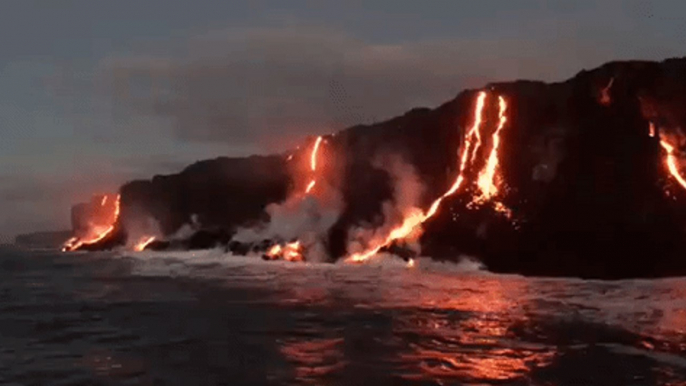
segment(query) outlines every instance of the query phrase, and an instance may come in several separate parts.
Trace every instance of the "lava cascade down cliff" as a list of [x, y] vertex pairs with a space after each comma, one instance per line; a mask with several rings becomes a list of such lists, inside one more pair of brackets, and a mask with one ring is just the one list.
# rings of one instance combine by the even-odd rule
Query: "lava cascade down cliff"
[[[549, 84], [530, 80], [490, 84], [479, 90], [464, 90], [454, 99], [434, 109], [414, 109], [399, 117], [371, 125], [361, 125], [307, 141], [299, 150], [271, 156], [201, 161], [172, 176], [156, 176], [151, 181], [133, 181], [121, 187], [121, 213], [108, 236], [89, 244], [89, 248], [105, 249], [126, 243], [128, 218], [141, 215], [155, 219], [162, 237], [145, 245], [149, 248], [208, 248], [220, 244], [237, 253], [267, 251], [279, 243], [290, 243], [298, 240], [264, 240], [251, 246], [231, 241], [238, 229], [270, 222], [269, 205], [284, 202], [298, 192], [315, 195], [328, 188], [340, 194], [343, 206], [323, 241], [330, 259], [364, 260], [380, 250], [402, 250], [408, 240], [419, 244], [422, 255], [451, 260], [463, 254], [478, 256], [491, 271], [535, 275], [598, 277], [600, 279], [686, 275], [686, 184], [681, 171], [686, 127], [686, 60], [611, 62], [591, 71], [583, 71], [567, 81]], [[351, 230], [362, 225], [379, 228], [384, 222], [384, 204], [393, 200], [393, 181], [373, 160], [380, 154], [392, 154], [409, 163], [424, 187], [409, 233], [387, 233], [389, 240], [367, 246], [364, 259], [348, 250]], [[317, 166], [315, 179], [312, 163], [313, 146], [325, 143], [326, 163]], [[192, 223], [193, 234], [180, 240], [173, 239], [180, 229]]]

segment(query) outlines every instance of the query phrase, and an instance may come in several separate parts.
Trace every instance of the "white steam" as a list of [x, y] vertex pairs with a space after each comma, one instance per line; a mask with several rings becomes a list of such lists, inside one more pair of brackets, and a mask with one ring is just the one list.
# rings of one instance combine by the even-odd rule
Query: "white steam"
[[317, 186], [325, 192], [315, 195], [309, 195], [295, 194], [282, 203], [268, 205], [266, 210], [270, 217], [269, 222], [256, 227], [239, 229], [232, 240], [245, 243], [257, 242], [267, 239], [287, 242], [298, 239], [307, 251], [307, 259], [311, 261], [323, 261], [329, 258], [325, 244], [329, 229], [337, 222], [342, 210], [342, 201], [339, 193], [334, 191], [332, 187], [324, 185], [324, 181], [320, 181]]

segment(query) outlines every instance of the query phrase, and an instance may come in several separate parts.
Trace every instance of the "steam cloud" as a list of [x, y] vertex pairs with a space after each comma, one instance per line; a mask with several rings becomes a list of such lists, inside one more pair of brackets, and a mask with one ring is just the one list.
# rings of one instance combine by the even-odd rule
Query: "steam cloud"
[[[373, 227], [367, 224], [351, 230], [348, 239], [348, 253], [361, 252], [370, 245], [386, 238], [392, 229], [400, 224], [411, 213], [421, 211], [419, 207], [424, 191], [424, 187], [417, 175], [412, 165], [404, 161], [399, 155], [385, 155], [377, 158], [373, 164], [377, 168], [387, 171], [391, 177], [393, 185], [393, 198], [382, 205], [383, 224], [379, 227]], [[419, 228], [409, 237], [407, 246], [416, 252], [419, 252], [419, 245], [416, 241], [421, 233]]]

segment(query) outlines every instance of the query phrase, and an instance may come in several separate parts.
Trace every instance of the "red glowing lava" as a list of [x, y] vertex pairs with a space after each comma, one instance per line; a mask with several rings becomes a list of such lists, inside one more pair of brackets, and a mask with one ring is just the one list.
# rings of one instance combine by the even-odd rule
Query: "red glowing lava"
[[303, 248], [299, 240], [294, 242], [288, 243], [284, 246], [277, 244], [271, 247], [265, 254], [266, 257], [271, 260], [276, 260], [282, 258], [287, 261], [292, 262], [299, 262], [304, 261], [303, 252]]
[[323, 140], [322, 136], [319, 136], [314, 143], [310, 158], [310, 167], [312, 175], [311, 181], [309, 183], [305, 191], [306, 194], [309, 194], [315, 186], [316, 184], [317, 159], [317, 155], [322, 141]]
[[498, 126], [493, 135], [493, 142], [491, 151], [486, 165], [479, 175], [477, 184], [481, 194], [480, 199], [485, 201], [490, 199], [498, 193], [498, 187], [494, 180], [499, 161], [498, 154], [500, 139], [500, 134], [507, 121], [507, 104], [502, 95], [499, 99], [499, 121]]
[[139, 252], [145, 250], [146, 247], [156, 239], [154, 236], [144, 236], [134, 247], [134, 251], [135, 251]]
[[117, 194], [114, 204], [112, 205], [111, 212], [106, 211], [110, 208], [105, 207], [108, 201], [106, 196], [101, 200], [100, 205], [104, 211], [104, 215], [100, 215], [100, 222], [89, 222], [89, 226], [86, 234], [80, 237], [75, 236], [66, 241], [61, 251], [73, 251], [78, 249], [85, 245], [92, 245], [102, 240], [112, 233], [119, 218], [120, 212], [120, 204], [121, 196]]
[[366, 250], [352, 254], [345, 260], [348, 262], [364, 262], [376, 254], [383, 248], [395, 241], [407, 238], [420, 225], [436, 214], [443, 200], [452, 195], [458, 190], [464, 179], [463, 175], [467, 166], [467, 160], [473, 137], [477, 137], [477, 142], [472, 153], [473, 155], [480, 144], [480, 135], [478, 134], [483, 120], [483, 110], [487, 94], [483, 91], [478, 94], [477, 101], [474, 113], [474, 124], [466, 135], [464, 147], [462, 153], [458, 175], [451, 187], [441, 196], [433, 202], [428, 211], [425, 213], [418, 209], [410, 211], [406, 216], [401, 225], [391, 230], [387, 237], [375, 243]]
[[600, 103], [605, 106], [607, 106], [611, 104], [611, 99], [610, 90], [613, 85], [615, 78], [613, 78], [615, 77], [611, 78], [609, 82], [601, 91], [600, 99]]
[[661, 138], [660, 143], [662, 147], [667, 153], [665, 161], [667, 167], [670, 173], [675, 180], [686, 190], [686, 180], [681, 174], [678, 167], [677, 162], [677, 158], [674, 153], [675, 153], [675, 146], [668, 142], [667, 138]]

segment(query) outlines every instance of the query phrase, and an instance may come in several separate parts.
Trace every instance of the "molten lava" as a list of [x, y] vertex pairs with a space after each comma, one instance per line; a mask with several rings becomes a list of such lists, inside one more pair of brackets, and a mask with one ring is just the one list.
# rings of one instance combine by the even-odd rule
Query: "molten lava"
[[471, 129], [467, 136], [467, 141], [471, 142], [471, 138], [473, 134], [476, 138], [476, 144], [472, 152], [470, 162], [473, 162], [476, 156], [478, 148], [480, 147], [481, 141], [480, 132], [480, 128], [482, 121], [482, 113], [485, 103], [487, 94], [483, 91], [479, 93], [477, 100], [477, 104], [474, 124]]
[[303, 248], [300, 241], [295, 241], [287, 244], [283, 248], [280, 244], [276, 244], [269, 249], [265, 254], [266, 258], [272, 260], [276, 260], [282, 258], [287, 261], [294, 262], [300, 262], [304, 260], [303, 253]]
[[317, 155], [322, 141], [322, 136], [318, 136], [315, 142], [311, 153], [310, 160], [310, 168], [313, 176], [311, 180], [306, 189], [305, 193], [308, 194], [310, 193], [316, 184]]
[[601, 90], [600, 103], [605, 106], [611, 105], [611, 101], [610, 90], [613, 85], [615, 78], [613, 78], [615, 77], [611, 78], [608, 84]]
[[283, 248], [278, 244], [277, 244], [273, 246], [266, 252], [265, 256], [272, 260], [277, 259], [281, 256]]
[[651, 137], [655, 137], [656, 132], [654, 123], [652, 122], [650, 122], [649, 127], [649, 136]]
[[484, 201], [490, 199], [498, 193], [498, 187], [495, 182], [494, 179], [499, 162], [498, 153], [500, 141], [500, 134], [507, 121], [507, 104], [504, 98], [500, 95], [499, 100], [499, 122], [496, 130], [493, 135], [493, 142], [491, 151], [486, 165], [479, 175], [477, 183], [481, 193], [479, 199]]
[[299, 262], [303, 261], [303, 249], [300, 241], [296, 241], [291, 243], [286, 244], [285, 248], [283, 250], [283, 256], [284, 260], [292, 262]]
[[[112, 213], [107, 215], [105, 220], [106, 224], [97, 224], [89, 223], [89, 228], [86, 235], [82, 237], [73, 237], [66, 241], [61, 251], [73, 251], [78, 249], [85, 245], [92, 245], [102, 240], [112, 233], [119, 218], [120, 212], [120, 202], [121, 196], [117, 195], [116, 199], [113, 206]], [[107, 195], [101, 201], [100, 206], [104, 208], [107, 202]]]
[[154, 236], [144, 236], [134, 247], [134, 251], [140, 252], [141, 251], [145, 250], [146, 247], [156, 239]]
[[665, 137], [660, 138], [660, 143], [663, 148], [667, 153], [665, 161], [668, 169], [670, 173], [679, 184], [686, 190], [686, 180], [680, 173], [677, 163], [677, 158], [675, 154], [675, 146], [670, 143]]
[[482, 115], [487, 93], [483, 91], [478, 94], [477, 101], [474, 113], [474, 124], [466, 135], [464, 147], [461, 158], [458, 176], [452, 185], [444, 194], [434, 201], [427, 212], [425, 213], [418, 209], [414, 209], [407, 214], [401, 225], [391, 230], [388, 236], [379, 242], [373, 243], [374, 245], [365, 251], [352, 254], [345, 260], [348, 262], [363, 262], [367, 260], [377, 253], [383, 248], [395, 241], [407, 238], [414, 231], [416, 227], [423, 223], [436, 214], [442, 202], [445, 198], [454, 194], [460, 187], [464, 179], [464, 175], [467, 165], [467, 159], [472, 142], [473, 137], [477, 137], [477, 142], [472, 153], [474, 155], [476, 150], [480, 144], [480, 134], [478, 134], [483, 120]]

